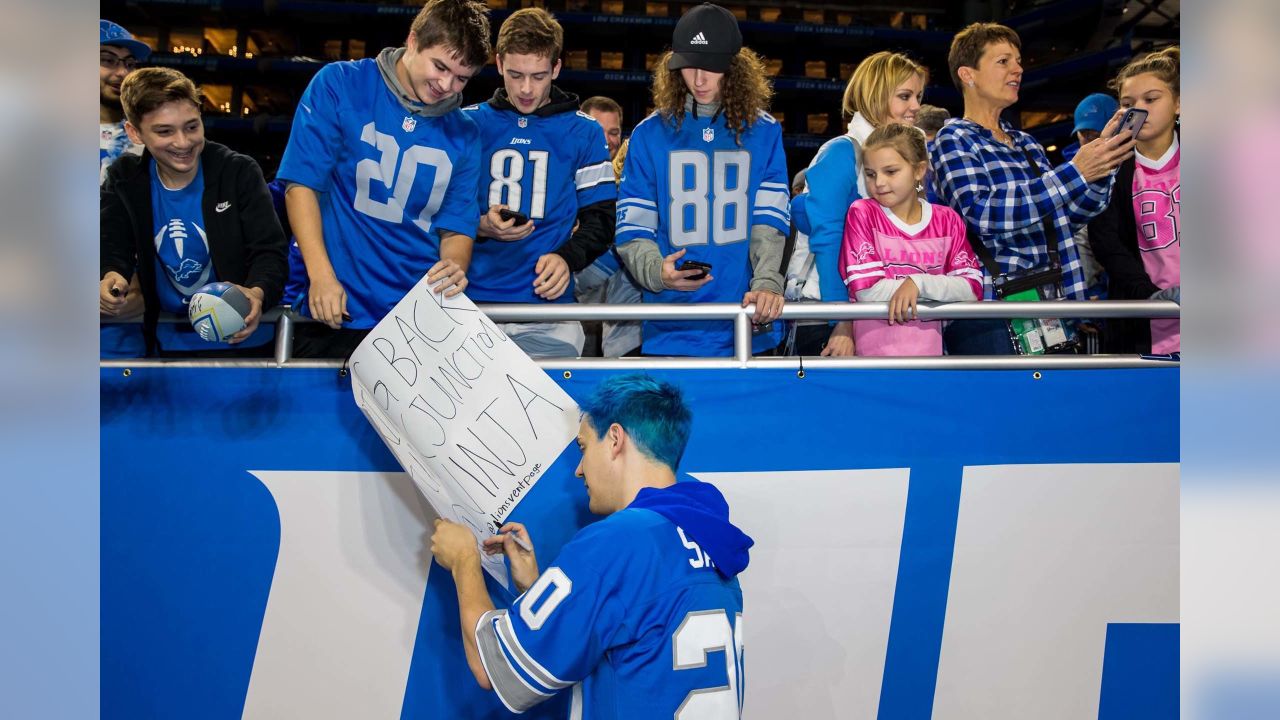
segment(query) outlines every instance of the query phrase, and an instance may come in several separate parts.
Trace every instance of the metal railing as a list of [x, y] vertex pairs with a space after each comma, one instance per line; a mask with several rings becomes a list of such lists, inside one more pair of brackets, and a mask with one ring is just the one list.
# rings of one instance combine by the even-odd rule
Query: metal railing
[[[745, 307], [730, 303], [678, 304], [567, 304], [549, 305], [489, 304], [481, 307], [493, 322], [546, 322], [580, 320], [729, 320], [734, 326], [734, 354], [732, 358], [559, 358], [536, 360], [545, 369], [590, 369], [797, 368], [803, 378], [804, 366], [828, 368], [899, 369], [1033, 369], [1158, 367], [1164, 364], [1129, 355], [952, 356], [911, 358], [897, 357], [751, 357], [753, 304]], [[920, 303], [919, 318], [926, 320], [1037, 318], [1179, 318], [1179, 305], [1166, 301], [1107, 301], [1088, 301]], [[343, 360], [294, 360], [292, 354], [295, 324], [311, 321], [282, 306], [265, 312], [262, 322], [276, 322], [274, 359], [137, 359], [100, 361], [102, 367], [130, 368], [152, 366], [179, 367], [255, 367], [340, 368]], [[888, 303], [789, 303], [783, 308], [782, 319], [793, 320], [885, 319]], [[163, 322], [186, 322], [185, 316], [162, 316]]]

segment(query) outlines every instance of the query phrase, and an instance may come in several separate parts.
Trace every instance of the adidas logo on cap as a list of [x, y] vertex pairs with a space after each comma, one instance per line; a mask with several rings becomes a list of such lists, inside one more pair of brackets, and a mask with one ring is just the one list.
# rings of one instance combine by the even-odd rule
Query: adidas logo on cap
[[702, 32], [699, 32], [691, 39], [690, 44], [693, 45], [708, 45], [709, 43]]

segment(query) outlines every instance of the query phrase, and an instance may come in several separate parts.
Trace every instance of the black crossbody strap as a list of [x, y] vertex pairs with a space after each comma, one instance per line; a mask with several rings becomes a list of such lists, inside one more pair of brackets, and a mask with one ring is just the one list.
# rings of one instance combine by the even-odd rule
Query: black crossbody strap
[[[994, 282], [1004, 275], [990, 250], [972, 228], [966, 225], [967, 237], [972, 248]], [[1041, 219], [1051, 266], [1056, 268], [1061, 266], [1057, 237], [1050, 216], [1046, 216]], [[1039, 166], [1030, 150], [1022, 148], [1022, 152], [1034, 175], [1039, 177], [1041, 173]]]
[[993, 281], [1003, 275], [991, 252], [972, 228], [966, 227], [967, 237], [972, 248], [987, 271]]
[[[1059, 240], [1056, 235], [1051, 217], [1046, 215], [1042, 219], [1043, 228], [1045, 235], [1051, 265], [1055, 267], [1061, 267], [1060, 256], [1058, 248]], [[1032, 153], [1027, 148], [1021, 148], [1024, 156], [1036, 177], [1041, 176], [1041, 171]]]

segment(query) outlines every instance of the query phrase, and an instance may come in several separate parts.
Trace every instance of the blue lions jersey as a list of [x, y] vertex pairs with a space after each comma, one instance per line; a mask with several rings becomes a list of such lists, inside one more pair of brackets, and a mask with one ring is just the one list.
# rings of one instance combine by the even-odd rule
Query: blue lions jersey
[[726, 579], [716, 569], [708, 553], [673, 522], [654, 511], [628, 507], [582, 530], [510, 609], [489, 611], [481, 620], [476, 633], [485, 670], [504, 705], [520, 713], [559, 691], [573, 692], [571, 716], [591, 720], [644, 720], [673, 717], [738, 719], [742, 692], [742, 594], [737, 578]]
[[[615, 243], [619, 246], [638, 240], [655, 241], [663, 257], [684, 248], [687, 252], [679, 261], [696, 260], [711, 264], [713, 280], [694, 292], [668, 290], [658, 293], [644, 292], [644, 302], [669, 303], [741, 302], [750, 285], [749, 237], [752, 225], [768, 225], [785, 236], [790, 232], [789, 193], [780, 124], [763, 111], [737, 144], [720, 113], [712, 118], [697, 118], [687, 113], [679, 128], [655, 112], [633, 130], [619, 190]], [[731, 322], [681, 321], [645, 321], [643, 349], [646, 354], [697, 356], [732, 355], [733, 335]], [[779, 342], [775, 333], [756, 337], [757, 352]]]
[[372, 328], [440, 259], [440, 231], [448, 230], [474, 238], [479, 215], [475, 197], [478, 170], [477, 131], [473, 122], [458, 110], [435, 118], [409, 113], [385, 84], [374, 59], [330, 63], [316, 74], [301, 97], [277, 177], [319, 192], [325, 245], [335, 272], [346, 292], [350, 328]]
[[[463, 110], [479, 126], [482, 148], [477, 200], [481, 215], [491, 206], [501, 204], [529, 216], [536, 229], [523, 240], [512, 242], [478, 238], [473, 250], [467, 296], [480, 302], [532, 303], [547, 302], [533, 293], [534, 269], [538, 258], [559, 248], [570, 238], [580, 207], [616, 198], [617, 190], [602, 128], [589, 116], [575, 110], [545, 116], [521, 114], [486, 102]], [[573, 302], [572, 285], [555, 302]]]

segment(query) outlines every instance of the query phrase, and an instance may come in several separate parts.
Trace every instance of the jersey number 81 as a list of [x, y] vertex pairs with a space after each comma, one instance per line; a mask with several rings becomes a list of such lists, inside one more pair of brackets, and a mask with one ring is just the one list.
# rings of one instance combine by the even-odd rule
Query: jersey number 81
[[[488, 206], [504, 204], [504, 190], [506, 206], [513, 211], [522, 212], [523, 190], [521, 183], [524, 177], [526, 164], [525, 157], [518, 150], [506, 148], [494, 153], [491, 158], [490, 173], [492, 180], [489, 187]], [[540, 219], [544, 217], [545, 211], [548, 161], [549, 155], [547, 151], [534, 150], [528, 152], [528, 163], [533, 165], [532, 186], [530, 196], [529, 208], [526, 214], [532, 219]]]

